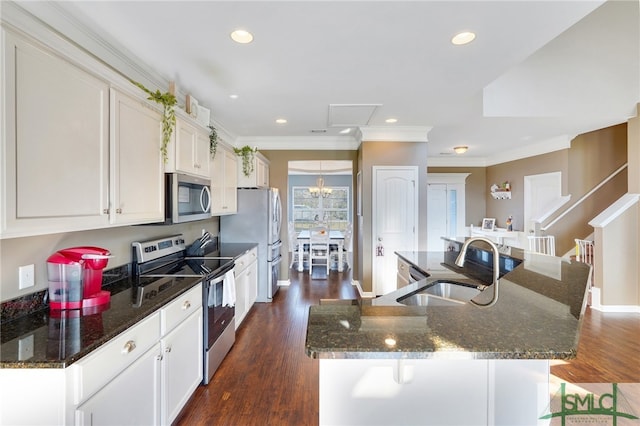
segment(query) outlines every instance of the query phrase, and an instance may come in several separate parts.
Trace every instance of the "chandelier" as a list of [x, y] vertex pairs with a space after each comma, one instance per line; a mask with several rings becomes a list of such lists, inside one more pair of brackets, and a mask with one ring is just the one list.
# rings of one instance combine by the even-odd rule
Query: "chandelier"
[[330, 196], [332, 192], [332, 189], [324, 186], [324, 180], [322, 176], [322, 162], [320, 162], [320, 176], [317, 178], [315, 187], [309, 187], [309, 191], [312, 196], [316, 198], [323, 197], [321, 198], [326, 198]]

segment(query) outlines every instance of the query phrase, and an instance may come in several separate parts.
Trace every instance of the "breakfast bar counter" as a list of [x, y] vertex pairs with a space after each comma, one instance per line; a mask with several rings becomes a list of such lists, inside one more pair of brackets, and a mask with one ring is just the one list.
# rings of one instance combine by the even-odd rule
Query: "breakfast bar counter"
[[[319, 305], [310, 307], [305, 351], [309, 357], [320, 359], [320, 424], [333, 424], [340, 421], [350, 424], [529, 424], [539, 419], [549, 402], [549, 360], [575, 358], [581, 322], [586, 304], [589, 265], [561, 258], [519, 251], [515, 254], [501, 254], [500, 292], [497, 302], [492, 307], [479, 307], [468, 303], [440, 306], [436, 303], [425, 306], [408, 306], [401, 303], [404, 298], [442, 279], [486, 285], [478, 280], [478, 267], [469, 262], [467, 267], [450, 266], [457, 252], [398, 252], [399, 256], [430, 275], [427, 279], [413, 283], [384, 296], [358, 301], [324, 301]], [[491, 299], [493, 289], [490, 285], [473, 299], [483, 303]], [[335, 418], [332, 413], [340, 412], [343, 417], [349, 411], [348, 418]], [[429, 408], [428, 415], [417, 407]], [[502, 271], [505, 261], [509, 271]], [[509, 262], [518, 259], [517, 267]]]

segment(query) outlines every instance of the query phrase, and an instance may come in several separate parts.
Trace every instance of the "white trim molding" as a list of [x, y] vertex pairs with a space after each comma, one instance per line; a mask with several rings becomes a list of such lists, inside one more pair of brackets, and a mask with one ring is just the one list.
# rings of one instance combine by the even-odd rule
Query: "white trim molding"
[[378, 142], [382, 141], [387, 142], [428, 142], [428, 133], [431, 131], [432, 127], [424, 126], [389, 126], [385, 127], [381, 126], [368, 126], [358, 128], [358, 131], [361, 141], [374, 142]]
[[245, 145], [258, 147], [259, 150], [357, 150], [361, 142], [352, 136], [322, 136], [290, 137], [273, 136], [266, 137], [254, 136], [248, 137], [240, 136], [235, 139], [234, 146], [245, 146]]

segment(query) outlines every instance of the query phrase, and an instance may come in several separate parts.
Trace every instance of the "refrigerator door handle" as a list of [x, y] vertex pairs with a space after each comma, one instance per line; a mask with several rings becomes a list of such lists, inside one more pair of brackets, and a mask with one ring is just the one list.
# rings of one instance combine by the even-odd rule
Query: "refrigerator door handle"
[[272, 244], [272, 250], [278, 248], [280, 248], [283, 244], [281, 240], [277, 241], [276, 243]]
[[282, 259], [282, 255], [279, 255], [278, 257], [271, 261], [272, 267], [281, 263]]

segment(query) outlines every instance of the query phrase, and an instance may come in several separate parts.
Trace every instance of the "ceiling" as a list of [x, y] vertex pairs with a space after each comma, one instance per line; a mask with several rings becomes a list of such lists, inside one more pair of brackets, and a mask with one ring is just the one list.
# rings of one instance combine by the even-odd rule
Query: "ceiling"
[[[180, 93], [193, 95], [200, 105], [210, 109], [213, 123], [236, 147], [246, 144], [264, 149], [354, 149], [361, 140], [428, 141], [429, 165], [487, 165], [564, 148], [575, 135], [622, 122], [633, 116], [640, 97], [640, 17], [638, 0], [618, 1], [477, 1], [103, 1], [59, 2], [60, 9], [167, 81], [174, 80]], [[449, 40], [462, 29], [476, 32], [476, 39], [465, 46], [454, 46]], [[249, 30], [255, 38], [249, 45], [232, 42], [229, 33], [238, 28]], [[466, 144], [470, 149], [463, 155], [453, 154], [453, 147]], [[286, 118], [287, 124], [276, 124], [276, 118]], [[397, 123], [387, 124], [386, 118], [397, 118]], [[346, 135], [338, 133], [348, 127], [353, 129]]]

